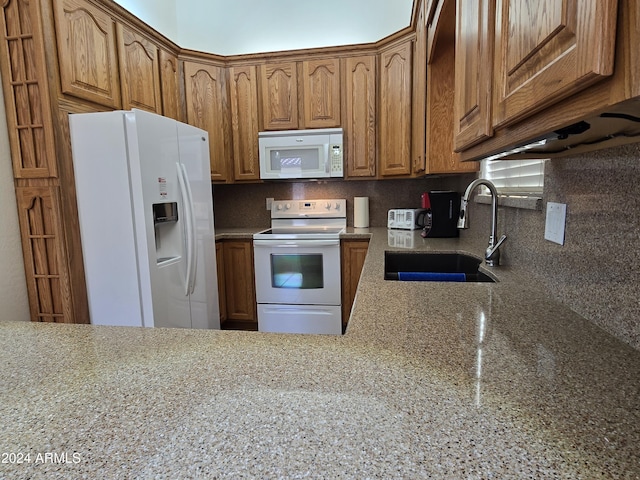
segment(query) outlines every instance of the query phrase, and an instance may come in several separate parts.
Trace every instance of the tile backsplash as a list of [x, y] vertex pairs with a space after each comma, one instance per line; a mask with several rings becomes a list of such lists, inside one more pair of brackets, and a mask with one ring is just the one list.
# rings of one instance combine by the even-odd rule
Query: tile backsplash
[[[506, 233], [509, 237], [501, 249], [501, 263], [521, 271], [547, 290], [548, 294], [635, 348], [640, 349], [640, 205], [640, 143], [573, 157], [548, 161], [545, 170], [545, 190], [542, 211], [500, 207], [499, 212], [498, 234]], [[387, 210], [391, 208], [415, 208], [420, 206], [421, 192], [432, 190], [454, 190], [462, 193], [476, 175], [466, 174], [407, 180], [300, 182], [282, 182], [242, 185], [215, 185], [213, 190], [216, 227], [269, 227], [270, 219], [264, 200], [269, 197], [280, 199], [347, 198], [348, 224], [353, 226], [353, 196], [366, 196], [370, 197], [370, 227], [385, 227]], [[460, 233], [472, 237], [480, 256], [486, 247], [490, 228], [490, 206], [472, 202], [470, 208], [470, 229]], [[546, 205], [549, 201], [567, 204], [567, 210], [564, 246], [544, 240]]]
[[213, 185], [215, 226], [219, 228], [234, 227], [268, 227], [270, 223], [270, 212], [266, 210], [266, 198], [273, 198], [277, 200], [298, 199], [345, 198], [347, 202], [347, 224], [353, 226], [353, 197], [369, 197], [369, 214], [371, 227], [379, 227], [386, 226], [388, 210], [394, 208], [420, 208], [422, 192], [433, 190], [453, 190], [462, 193], [468, 183], [475, 178], [475, 174], [466, 174], [405, 180], [353, 181], [267, 182], [260, 184]]

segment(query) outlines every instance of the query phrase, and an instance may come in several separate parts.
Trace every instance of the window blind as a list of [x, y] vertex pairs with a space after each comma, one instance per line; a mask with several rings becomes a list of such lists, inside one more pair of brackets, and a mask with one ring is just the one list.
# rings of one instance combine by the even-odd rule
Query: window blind
[[528, 160], [483, 160], [481, 163], [481, 172], [482, 178], [490, 179], [500, 194], [511, 195], [542, 194], [543, 190], [544, 176], [544, 165], [547, 160], [535, 159]]

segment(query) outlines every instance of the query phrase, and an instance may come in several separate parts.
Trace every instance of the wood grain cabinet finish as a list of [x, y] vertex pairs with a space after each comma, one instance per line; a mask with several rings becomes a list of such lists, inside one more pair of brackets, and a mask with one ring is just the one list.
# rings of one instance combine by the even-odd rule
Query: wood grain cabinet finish
[[456, 53], [455, 54], [456, 6], [456, 0], [443, 0], [435, 11], [436, 15], [432, 23], [428, 25], [428, 36], [432, 44], [429, 48], [431, 54], [428, 60], [427, 71], [427, 118], [426, 127], [427, 151], [426, 174], [436, 174], [474, 172], [479, 169], [479, 162], [462, 162], [459, 154], [454, 152], [455, 100], [456, 94], [454, 90]]
[[222, 241], [218, 241], [215, 243], [216, 249], [216, 264], [217, 272], [218, 294], [220, 317], [220, 323], [222, 324], [227, 318], [227, 316], [225, 278], [224, 261], [224, 245]]
[[224, 252], [224, 265], [227, 320], [233, 320], [247, 322], [257, 322], [253, 253], [252, 240], [225, 240], [223, 244]]
[[380, 75], [379, 150], [380, 176], [406, 176], [411, 174], [411, 133], [412, 69], [412, 41], [405, 41], [395, 46], [382, 52], [380, 58]]
[[492, 124], [491, 113], [493, 72], [495, 16], [495, 0], [457, 0], [455, 59], [455, 101], [454, 144], [457, 151], [465, 149], [492, 135]]
[[344, 60], [345, 86], [344, 92], [345, 104], [344, 116], [346, 177], [356, 178], [361, 177], [373, 177], [376, 173], [376, 58], [374, 54], [365, 56], [349, 57]]
[[185, 61], [184, 65], [187, 123], [207, 131], [209, 135], [211, 175], [212, 181], [224, 182], [229, 180], [229, 167], [231, 155], [231, 137], [229, 99], [226, 77], [226, 70], [222, 67], [189, 61]]
[[342, 240], [341, 245], [342, 271], [342, 316], [343, 330], [346, 328], [349, 318], [355, 297], [357, 288], [369, 245], [369, 240]]
[[5, 54], [0, 55], [0, 67], [2, 74], [6, 114], [14, 176], [16, 178], [44, 178], [57, 176], [57, 169], [52, 118], [49, 96], [40, 18], [39, 2], [23, 0], [8, 0], [3, 3], [1, 20], [2, 26], [2, 44]]
[[428, 40], [426, 20], [426, 1], [416, 0], [414, 3], [417, 9], [416, 28], [416, 38], [414, 44], [413, 64], [412, 131], [412, 173], [416, 175], [425, 173], [426, 167], [426, 113], [427, 59], [427, 40]]
[[182, 112], [180, 96], [180, 78], [179, 61], [177, 56], [160, 48], [159, 55], [159, 62], [162, 102], [162, 109], [163, 115], [182, 122]]
[[341, 104], [340, 93], [340, 59], [320, 59], [302, 61], [302, 85], [303, 123], [305, 129], [339, 127], [341, 123], [340, 108]]
[[268, 63], [260, 66], [261, 101], [263, 130], [285, 130], [298, 128], [298, 79], [296, 62], [285, 62], [281, 63]]
[[22, 234], [22, 243], [31, 316], [31, 321], [58, 322], [72, 322], [74, 317], [69, 288], [67, 257], [64, 250], [63, 229], [60, 208], [59, 190], [57, 186], [22, 187], [18, 186], [16, 190], [20, 226]]
[[259, 128], [258, 119], [257, 68], [253, 66], [238, 66], [229, 68], [230, 80], [231, 114], [231, 121], [233, 136], [233, 178], [237, 181], [254, 181], [259, 180], [260, 172], [259, 168], [258, 135]]
[[495, 65], [495, 84], [493, 112], [493, 126], [506, 125], [534, 113], [575, 93], [613, 73], [615, 44], [617, 0], [497, 0], [496, 6]]
[[111, 108], [121, 108], [121, 102], [116, 49], [115, 22], [108, 14], [83, 0], [59, 0], [54, 2], [59, 64], [62, 92]]
[[143, 36], [123, 25], [117, 24], [117, 35], [120, 73], [122, 100], [123, 109], [128, 110], [134, 108], [140, 109], [155, 113], [162, 114], [162, 101], [160, 85], [160, 76], [158, 47]]

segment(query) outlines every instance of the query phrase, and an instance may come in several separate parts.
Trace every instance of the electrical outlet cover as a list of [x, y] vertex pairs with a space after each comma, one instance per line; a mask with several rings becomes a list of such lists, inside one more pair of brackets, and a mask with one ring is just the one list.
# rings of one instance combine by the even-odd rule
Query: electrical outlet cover
[[557, 244], [564, 245], [566, 213], [566, 204], [555, 203], [553, 202], [547, 202], [547, 209], [544, 238]]

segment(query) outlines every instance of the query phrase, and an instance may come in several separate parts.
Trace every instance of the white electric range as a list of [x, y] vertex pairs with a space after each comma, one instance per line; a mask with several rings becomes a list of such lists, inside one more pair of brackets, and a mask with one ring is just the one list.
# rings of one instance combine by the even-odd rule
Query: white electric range
[[271, 228], [253, 235], [256, 290], [258, 308], [258, 330], [264, 332], [293, 333], [342, 334], [341, 303], [341, 286], [340, 235], [346, 229], [346, 199], [318, 199], [314, 200], [295, 200], [273, 201], [271, 213]]

